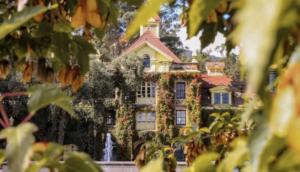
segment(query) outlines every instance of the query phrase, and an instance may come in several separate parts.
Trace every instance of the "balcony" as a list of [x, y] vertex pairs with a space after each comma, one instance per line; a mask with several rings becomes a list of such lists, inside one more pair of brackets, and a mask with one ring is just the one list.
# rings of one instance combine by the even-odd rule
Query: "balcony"
[[170, 68], [170, 71], [196, 71], [194, 70], [198, 71], [199, 69], [199, 64], [197, 63], [190, 62], [188, 63], [173, 63]]
[[175, 99], [174, 102], [175, 105], [183, 105], [183, 102], [186, 100], [184, 99]]

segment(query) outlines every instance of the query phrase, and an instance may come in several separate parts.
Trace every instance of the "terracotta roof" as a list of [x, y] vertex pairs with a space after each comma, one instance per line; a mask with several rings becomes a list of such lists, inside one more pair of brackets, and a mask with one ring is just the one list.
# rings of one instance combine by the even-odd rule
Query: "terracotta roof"
[[138, 39], [129, 47], [121, 54], [120, 53], [119, 57], [123, 55], [123, 54], [127, 54], [129, 53], [136, 48], [145, 42], [147, 42], [154, 46], [169, 56], [174, 59], [174, 62], [181, 63], [182, 61], [170, 50], [152, 33], [148, 30]]
[[161, 21], [162, 20], [159, 15], [156, 15], [154, 18], [155, 21]]
[[213, 87], [220, 86], [221, 84], [225, 86], [229, 86], [230, 82], [231, 84], [232, 79], [227, 77], [226, 75], [220, 76], [212, 76], [205, 74], [201, 74], [201, 77], [202, 87], [204, 87], [208, 88]]
[[217, 65], [221, 67], [225, 67], [225, 62], [206, 62], [206, 66], [209, 67], [213, 67], [211, 66]]

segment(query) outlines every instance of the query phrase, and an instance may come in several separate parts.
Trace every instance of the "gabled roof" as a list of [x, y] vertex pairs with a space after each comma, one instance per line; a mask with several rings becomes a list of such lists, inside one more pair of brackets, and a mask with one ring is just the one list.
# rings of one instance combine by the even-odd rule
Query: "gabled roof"
[[156, 15], [154, 18], [155, 21], [161, 21], [162, 20], [159, 15]]
[[123, 55], [124, 54], [128, 54], [132, 51], [137, 48], [141, 45], [146, 42], [151, 45], [155, 47], [164, 53], [169, 56], [173, 59], [174, 59], [174, 62], [181, 63], [182, 61], [170, 50], [152, 33], [148, 30], [138, 39], [129, 47], [121, 54], [120, 53], [119, 57]]
[[226, 76], [227, 75], [217, 76], [212, 76], [205, 74], [201, 74], [201, 78], [202, 86], [203, 87], [209, 88], [218, 86], [222, 85], [225, 86], [229, 86], [231, 83], [232, 79]]
[[220, 67], [225, 67], [225, 62], [206, 62], [206, 66], [209, 67], [213, 67], [214, 65], [218, 65]]

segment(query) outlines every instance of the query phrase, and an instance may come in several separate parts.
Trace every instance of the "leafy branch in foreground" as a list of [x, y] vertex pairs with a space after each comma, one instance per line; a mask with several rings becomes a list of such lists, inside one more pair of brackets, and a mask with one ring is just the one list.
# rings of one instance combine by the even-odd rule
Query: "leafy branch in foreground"
[[[33, 133], [39, 129], [35, 125], [27, 122], [39, 109], [53, 103], [69, 113], [74, 115], [70, 105], [71, 98], [69, 97], [54, 85], [44, 84], [33, 86], [28, 89], [28, 92], [19, 92], [3, 94], [0, 98], [1, 101], [7, 97], [16, 96], [24, 96], [31, 95], [29, 99], [28, 109], [30, 113], [23, 121], [21, 124], [15, 127], [10, 126], [7, 115], [1, 103], [0, 106], [1, 113], [4, 120], [0, 119], [0, 123], [4, 129], [0, 133], [0, 138], [5, 138], [9, 147], [5, 150], [0, 150], [0, 160], [1, 164], [6, 158], [8, 161], [8, 166], [11, 172], [36, 171], [43, 167], [53, 170], [76, 172], [85, 171], [101, 172], [102, 170], [99, 165], [94, 162], [86, 153], [70, 153], [66, 155], [65, 163], [60, 163], [61, 156], [64, 151], [64, 147], [55, 143], [49, 143], [41, 142], [35, 143], [35, 138]], [[31, 161], [35, 162], [30, 163]]]

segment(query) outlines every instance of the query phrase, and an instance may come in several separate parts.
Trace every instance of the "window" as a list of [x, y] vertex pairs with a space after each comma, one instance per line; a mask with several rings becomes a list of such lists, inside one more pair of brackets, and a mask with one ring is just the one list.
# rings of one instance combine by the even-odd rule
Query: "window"
[[227, 93], [223, 93], [222, 96], [222, 104], [228, 104], [229, 102], [229, 94]]
[[109, 125], [115, 125], [115, 119], [116, 121], [115, 116], [115, 112], [113, 111], [108, 111], [107, 113], [106, 124]]
[[155, 113], [153, 112], [139, 112], [137, 113], [136, 128], [138, 130], [155, 130]]
[[142, 98], [155, 98], [155, 83], [153, 82], [142, 82], [141, 88], [139, 89], [137, 93], [137, 97]]
[[220, 93], [214, 93], [214, 103], [216, 104], [220, 104], [221, 103], [220, 98]]
[[175, 88], [177, 88], [176, 93], [177, 91], [177, 98], [181, 99], [179, 98], [184, 99], [185, 97], [185, 83], [177, 83], [177, 87]]
[[230, 104], [230, 99], [229, 95], [230, 97], [229, 93], [213, 93], [214, 100], [213, 103], [216, 104]]
[[150, 67], [150, 60], [149, 56], [145, 56], [145, 59], [143, 63], [144, 67]]
[[186, 111], [182, 110], [178, 110], [177, 112], [176, 110], [176, 125], [185, 125], [186, 123]]

